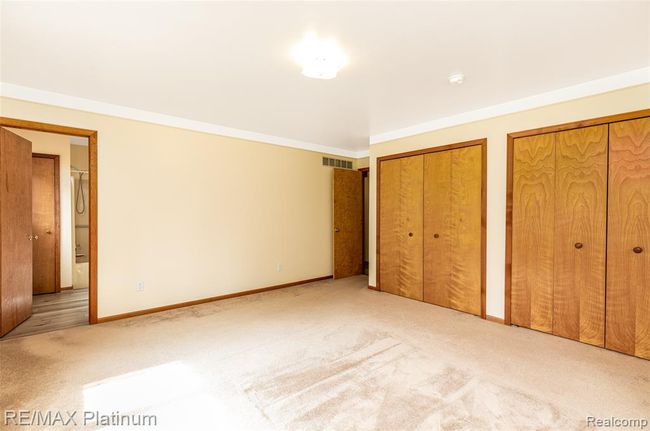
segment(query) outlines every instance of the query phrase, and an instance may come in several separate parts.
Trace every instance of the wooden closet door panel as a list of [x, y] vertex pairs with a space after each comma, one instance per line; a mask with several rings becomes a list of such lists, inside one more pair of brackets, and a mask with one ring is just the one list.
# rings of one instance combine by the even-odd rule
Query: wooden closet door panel
[[424, 212], [423, 241], [424, 263], [423, 301], [450, 308], [449, 294], [452, 269], [452, 238], [450, 229], [451, 217], [451, 188], [452, 166], [452, 151], [444, 151], [424, 155]]
[[650, 359], [650, 118], [639, 119], [610, 124], [608, 219], [606, 341], [606, 348]]
[[400, 207], [401, 214], [400, 221], [401, 228], [399, 237], [400, 257], [400, 270], [399, 279], [400, 285], [399, 294], [408, 298], [422, 300], [423, 296], [423, 156], [413, 156], [400, 159], [401, 164]]
[[511, 303], [511, 323], [546, 332], [552, 332], [553, 310], [554, 245], [555, 161], [555, 134], [545, 134], [529, 137], [519, 138], [514, 141], [513, 156], [512, 242]]
[[447, 235], [451, 236], [451, 276], [449, 284], [449, 300], [451, 308], [477, 315], [481, 314], [481, 257], [482, 177], [482, 146], [472, 146], [451, 151], [451, 196], [450, 223]]
[[605, 272], [607, 181], [607, 159], [608, 125], [601, 125], [556, 133], [555, 225], [555, 250], [553, 304], [553, 334], [599, 346], [604, 346], [605, 316]]
[[399, 295], [400, 283], [400, 263], [401, 213], [400, 209], [401, 163], [400, 159], [394, 159], [380, 162], [379, 191], [379, 229], [380, 233], [379, 244], [379, 290]]

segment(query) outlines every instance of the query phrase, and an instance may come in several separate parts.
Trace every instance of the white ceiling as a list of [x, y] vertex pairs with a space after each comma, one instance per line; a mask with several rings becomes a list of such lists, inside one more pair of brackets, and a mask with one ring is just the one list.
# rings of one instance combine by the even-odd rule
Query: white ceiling
[[[641, 2], [338, 2], [199, 2], [83, 3], [65, 2], [2, 2], [1, 82], [9, 83], [158, 113], [352, 151], [367, 150], [369, 136], [644, 67], [650, 64], [650, 2]], [[348, 54], [349, 62], [336, 79], [327, 81], [304, 78], [291, 58], [291, 48], [308, 31], [336, 38]], [[466, 74], [466, 83], [458, 88], [447, 83], [448, 74], [460, 71]]]

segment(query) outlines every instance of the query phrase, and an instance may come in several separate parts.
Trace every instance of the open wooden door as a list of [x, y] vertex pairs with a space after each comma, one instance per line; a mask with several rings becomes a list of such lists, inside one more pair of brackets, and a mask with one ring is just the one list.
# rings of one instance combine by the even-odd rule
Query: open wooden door
[[363, 273], [363, 191], [362, 172], [353, 170], [333, 169], [333, 278], [342, 278]]
[[0, 131], [0, 336], [3, 336], [29, 317], [32, 312], [32, 216], [31, 212], [32, 154], [31, 142], [3, 128]]

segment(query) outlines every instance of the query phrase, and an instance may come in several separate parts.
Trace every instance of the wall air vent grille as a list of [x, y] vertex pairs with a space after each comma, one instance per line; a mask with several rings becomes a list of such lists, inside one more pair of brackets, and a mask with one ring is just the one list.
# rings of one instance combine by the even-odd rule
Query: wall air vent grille
[[352, 161], [331, 158], [327, 157], [323, 157], [322, 160], [322, 165], [324, 166], [331, 167], [348, 169], [352, 169]]

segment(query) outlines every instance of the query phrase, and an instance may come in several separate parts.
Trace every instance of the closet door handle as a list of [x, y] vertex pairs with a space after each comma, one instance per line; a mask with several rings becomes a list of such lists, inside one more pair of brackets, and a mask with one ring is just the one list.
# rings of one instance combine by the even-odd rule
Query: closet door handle
[[643, 252], [643, 249], [644, 248], [636, 246], [638, 247], [634, 247], [633, 250], [634, 253], [639, 254]]
[[580, 249], [583, 248], [583, 244], [579, 242], [576, 242], [578, 243], [574, 243], [576, 244], [574, 245], [576, 249]]
[[438, 235], [437, 233], [432, 236], [437, 239], [438, 237], [439, 239], [439, 233]]
[[408, 235], [409, 237], [413, 237], [413, 233], [411, 232], [409, 232]]

